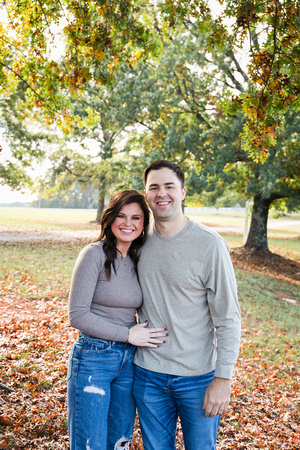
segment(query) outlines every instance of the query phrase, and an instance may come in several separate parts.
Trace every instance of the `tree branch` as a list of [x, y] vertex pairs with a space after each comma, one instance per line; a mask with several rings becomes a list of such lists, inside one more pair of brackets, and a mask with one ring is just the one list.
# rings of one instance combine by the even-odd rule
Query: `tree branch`
[[232, 48], [230, 48], [226, 53], [231, 59], [233, 62], [235, 66], [238, 73], [240, 73], [246, 82], [249, 82], [249, 78], [245, 72], [241, 67], [235, 56], [233, 50], [232, 52]]
[[6, 64], [0, 61], [0, 64], [4, 67], [6, 68], [10, 71], [26, 85], [38, 98], [41, 102], [45, 104], [50, 110], [57, 113], [59, 111], [55, 109], [47, 103], [47, 101], [30, 85], [21, 75], [16, 72], [10, 67]]
[[49, 32], [53, 39], [53, 37], [54, 37], [51, 31], [50, 25], [47, 18], [47, 14], [45, 12], [43, 8], [43, 6], [40, 0], [38, 0], [38, 2], [42, 11], [44, 18], [48, 28]]
[[0, 384], [0, 388], [7, 391], [8, 392], [15, 392], [14, 390], [1, 383]]

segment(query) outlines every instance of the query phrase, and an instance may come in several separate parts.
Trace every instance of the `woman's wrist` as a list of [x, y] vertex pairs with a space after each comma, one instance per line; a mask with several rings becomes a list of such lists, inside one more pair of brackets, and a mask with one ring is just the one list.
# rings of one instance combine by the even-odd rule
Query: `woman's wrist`
[[130, 335], [130, 327], [128, 330], [128, 336], [126, 342], [127, 343], [129, 343]]

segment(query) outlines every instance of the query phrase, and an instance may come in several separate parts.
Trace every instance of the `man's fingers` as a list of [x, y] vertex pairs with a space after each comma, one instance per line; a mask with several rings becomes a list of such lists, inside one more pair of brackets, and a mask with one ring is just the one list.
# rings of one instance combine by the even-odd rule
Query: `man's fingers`
[[217, 409], [216, 408], [212, 408], [211, 410], [206, 409], [205, 412], [205, 416], [208, 417], [213, 417], [217, 415], [219, 415], [219, 413]]
[[205, 395], [203, 407], [205, 410], [205, 417], [211, 417], [221, 414], [226, 411], [229, 405], [231, 390], [231, 380], [217, 377], [213, 379], [213, 380], [206, 390]]
[[220, 415], [226, 412], [229, 406], [229, 402], [225, 404], [212, 406], [213, 405], [208, 406], [205, 410], [205, 416], [208, 417], [213, 417], [217, 415]]
[[208, 417], [213, 417], [218, 414], [218, 408], [217, 406], [209, 405], [208, 406], [205, 411], [205, 416]]

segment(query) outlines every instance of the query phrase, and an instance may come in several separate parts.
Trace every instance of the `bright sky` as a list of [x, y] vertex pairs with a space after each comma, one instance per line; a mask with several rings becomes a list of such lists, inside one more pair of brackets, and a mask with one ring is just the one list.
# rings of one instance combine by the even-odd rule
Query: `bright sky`
[[13, 191], [7, 186], [0, 186], [0, 203], [9, 203], [20, 202], [24, 203], [25, 202], [29, 202], [34, 200], [38, 197], [35, 195], [30, 195], [30, 192], [27, 192], [27, 194], [23, 194], [19, 191]]

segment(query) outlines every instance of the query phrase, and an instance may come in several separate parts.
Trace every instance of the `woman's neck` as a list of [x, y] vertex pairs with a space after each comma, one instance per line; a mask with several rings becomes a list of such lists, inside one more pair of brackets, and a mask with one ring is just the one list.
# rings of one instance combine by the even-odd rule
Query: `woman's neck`
[[130, 248], [130, 245], [126, 245], [118, 243], [117, 246], [117, 250], [120, 255], [124, 258], [127, 256], [129, 248]]

